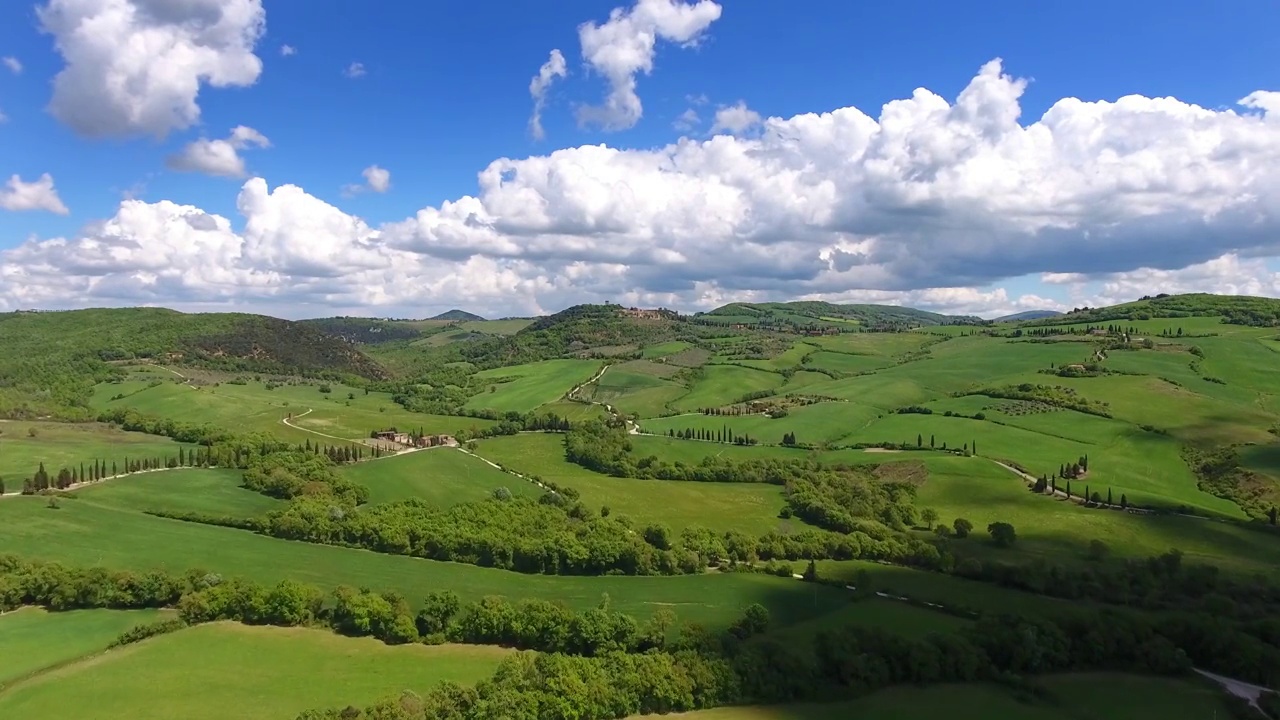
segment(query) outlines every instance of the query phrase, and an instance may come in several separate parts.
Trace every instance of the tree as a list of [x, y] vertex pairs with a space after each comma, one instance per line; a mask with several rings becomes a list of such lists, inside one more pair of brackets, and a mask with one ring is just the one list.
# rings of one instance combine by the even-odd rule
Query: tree
[[[1278, 514], [1280, 514], [1280, 510], [1278, 510], [1276, 506], [1272, 506], [1267, 513], [1269, 520], [1270, 524], [1273, 526], [1277, 525]], [[1122, 503], [1125, 501], [1122, 495]]]
[[1101, 496], [1099, 492], [1095, 491], [1090, 497], [1091, 502], [1096, 505], [1100, 505], [1102, 500]]
[[936, 510], [932, 508], [924, 508], [921, 513], [921, 517], [927, 528], [932, 529], [939, 516]]
[[964, 518], [957, 518], [953, 523], [953, 527], [956, 537], [962, 539], [968, 537], [973, 528], [972, 522]]
[[918, 434], [917, 437], [917, 447], [922, 447], [923, 443], [922, 434]]
[[935, 447], [935, 436], [931, 434], [930, 441], [930, 445], [931, 449]]
[[611, 511], [610, 507], [606, 505], [601, 507], [600, 514], [602, 518], [610, 515]]
[[1109, 506], [1113, 505], [1113, 499], [1112, 492], [1111, 488], [1108, 488], [1106, 503]]
[[1006, 548], [1013, 546], [1016, 541], [1016, 534], [1014, 526], [1008, 523], [1002, 522], [994, 522], [988, 525], [988, 530], [993, 542], [997, 547]]
[[807, 567], [802, 576], [803, 580], [809, 582], [816, 581], [818, 578], [815, 561], [811, 559]]
[[951, 529], [945, 524], [939, 524], [933, 528], [935, 534], [940, 538], [944, 539], [950, 537], [951, 533]]

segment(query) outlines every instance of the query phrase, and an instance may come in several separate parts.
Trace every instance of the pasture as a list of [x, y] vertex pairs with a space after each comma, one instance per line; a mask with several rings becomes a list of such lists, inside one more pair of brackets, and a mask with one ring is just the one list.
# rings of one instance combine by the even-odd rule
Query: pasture
[[14, 718], [91, 717], [100, 720], [155, 718], [278, 720], [315, 707], [361, 705], [408, 690], [422, 693], [446, 680], [470, 685], [490, 675], [509, 650], [480, 646], [390, 646], [369, 638], [347, 638], [322, 630], [249, 626], [221, 622], [192, 627], [112, 650], [95, 658], [56, 669], [0, 690], [0, 716]]
[[[37, 673], [106, 649], [109, 643], [126, 630], [172, 615], [171, 611], [147, 610], [122, 611], [110, 610], [78, 610], [52, 613], [42, 609], [28, 607], [0, 614], [0, 686], [0, 706], [5, 688]], [[16, 714], [5, 717], [23, 717]]]
[[6, 492], [20, 492], [23, 479], [31, 477], [42, 461], [49, 473], [54, 476], [62, 467], [71, 468], [96, 460], [115, 461], [121, 466], [126, 459], [177, 457], [180, 445], [166, 438], [140, 433], [127, 432], [111, 426], [98, 423], [72, 424], [29, 421], [0, 421], [0, 479], [4, 480]]
[[846, 591], [823, 588], [815, 600], [808, 588], [795, 580], [750, 574], [711, 574], [665, 577], [602, 576], [596, 577], [529, 575], [470, 565], [375, 553], [369, 551], [276, 539], [244, 531], [160, 518], [124, 509], [66, 499], [57, 510], [48, 508], [43, 498], [13, 497], [0, 501], [0, 547], [19, 549], [24, 557], [76, 565], [138, 570], [164, 569], [178, 574], [194, 568], [271, 584], [287, 577], [328, 589], [342, 584], [401, 592], [416, 607], [429, 592], [451, 588], [465, 600], [477, 600], [487, 595], [558, 600], [578, 609], [597, 607], [604, 592], [610, 594], [614, 609], [646, 619], [659, 607], [675, 611], [680, 619], [722, 628], [737, 619], [746, 606], [756, 601], [769, 608], [779, 628], [825, 613], [847, 601]]
[[682, 720], [846, 720], [850, 718], [873, 718], [877, 720], [936, 720], [943, 717], [953, 720], [1091, 720], [1107, 718], [1130, 720], [1197, 720], [1232, 717], [1217, 690], [1199, 681], [1123, 674], [1098, 674], [1051, 675], [1036, 681], [1053, 695], [1049, 702], [1029, 704], [1013, 697], [1008, 691], [993, 685], [938, 685], [922, 687], [895, 687], [879, 691], [853, 701], [824, 704], [802, 704], [779, 706], [727, 707], [666, 716]]
[[[393, 401], [388, 393], [370, 392], [333, 383], [306, 383], [271, 385], [253, 380], [244, 384], [226, 383], [193, 387], [177, 381], [167, 381], [153, 387], [141, 382], [135, 389], [128, 383], [104, 383], [97, 387], [92, 403], [98, 409], [133, 408], [144, 414], [194, 423], [209, 423], [221, 427], [269, 433], [294, 442], [314, 441], [333, 442], [344, 440], [359, 442], [365, 440], [373, 430], [396, 427], [404, 431], [421, 428], [426, 434], [452, 434], [460, 430], [492, 425], [491, 421], [467, 417], [430, 415], [409, 411]], [[110, 399], [122, 393], [127, 396], [121, 399]], [[297, 428], [284, 424], [285, 418]]]
[[474, 377], [488, 383], [484, 391], [470, 399], [466, 405], [467, 408], [527, 412], [545, 404], [559, 400], [575, 386], [588, 380], [601, 368], [601, 362], [590, 360], [551, 360], [540, 362], [499, 368], [476, 373]]
[[665, 412], [669, 403], [688, 392], [685, 387], [670, 378], [680, 371], [679, 367], [642, 360], [625, 362], [610, 366], [596, 381], [583, 387], [580, 397], [594, 402], [611, 404], [620, 412], [645, 417], [659, 415]]
[[76, 501], [147, 512], [156, 511], [175, 513], [187, 512], [221, 516], [256, 517], [283, 506], [284, 502], [241, 487], [242, 472], [238, 470], [221, 469], [180, 468], [139, 474], [102, 481], [68, 492]]
[[680, 432], [686, 429], [703, 430], [714, 433], [729, 429], [736, 436], [746, 435], [767, 444], [778, 444], [785, 433], [794, 433], [798, 442], [812, 444], [833, 442], [857, 431], [875, 421], [880, 411], [854, 402], [825, 402], [789, 408], [785, 417], [775, 418], [762, 414], [719, 416], [696, 413], [646, 420], [641, 423], [642, 431], [658, 435], [667, 435], [669, 431]]
[[[700, 526], [721, 532], [736, 529], [757, 535], [789, 526], [790, 521], [779, 520], [777, 516], [783, 505], [781, 488], [772, 485], [692, 482], [616, 478], [591, 471], [565, 460], [562, 437], [552, 434], [522, 434], [484, 440], [479, 443], [478, 454], [515, 471], [577, 489], [583, 502], [594, 509], [607, 505], [613, 513], [630, 517], [640, 524], [656, 522], [665, 523], [677, 532], [687, 527]], [[711, 449], [718, 446], [699, 443]]]
[[507, 487], [513, 495], [537, 496], [541, 492], [536, 486], [493, 467], [482, 460], [452, 448], [439, 447], [405, 453], [392, 457], [340, 467], [339, 473], [349, 480], [370, 488], [369, 503], [376, 504], [411, 498], [419, 498], [441, 507], [489, 498], [497, 488]]
[[703, 408], [725, 406], [739, 401], [749, 393], [772, 390], [782, 385], [784, 377], [779, 373], [734, 365], [705, 365], [694, 379], [688, 392], [670, 404], [674, 410], [693, 411]]
[[938, 611], [919, 607], [891, 599], [874, 597], [861, 600], [848, 602], [845, 606], [827, 615], [804, 622], [788, 629], [786, 638], [800, 642], [811, 642], [833, 628], [851, 625], [885, 629], [905, 637], [922, 638], [931, 634], [948, 634], [956, 632], [968, 625], [971, 621]]

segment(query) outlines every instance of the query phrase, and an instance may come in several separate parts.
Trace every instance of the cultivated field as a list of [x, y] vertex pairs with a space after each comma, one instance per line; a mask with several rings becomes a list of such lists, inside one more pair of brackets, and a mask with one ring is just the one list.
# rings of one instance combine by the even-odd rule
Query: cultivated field
[[162, 458], [177, 457], [179, 444], [165, 438], [139, 433], [126, 432], [113, 427], [96, 423], [74, 424], [22, 421], [2, 421], [0, 425], [0, 479], [4, 480], [6, 493], [21, 491], [22, 479], [32, 477], [41, 462], [50, 474], [56, 474], [62, 467], [71, 468], [98, 460], [118, 463], [122, 468], [125, 459]]
[[367, 486], [370, 490], [369, 503], [374, 504], [410, 498], [420, 498], [442, 507], [483, 499], [491, 496], [494, 490], [504, 487], [516, 495], [537, 496], [541, 492], [533, 484], [504, 472], [475, 457], [449, 447], [439, 447], [343, 467], [340, 472], [349, 480]]
[[[96, 610], [79, 610], [53, 613], [40, 609], [28, 607], [0, 614], [0, 696], [0, 708], [3, 704], [6, 690], [42, 672], [105, 650], [110, 642], [127, 629], [174, 614], [169, 611], [148, 610], [128, 611]], [[16, 714], [5, 717], [22, 717]]]
[[475, 378], [490, 382], [487, 390], [472, 398], [466, 405], [470, 408], [526, 412], [560, 399], [575, 386], [591, 378], [601, 367], [601, 362], [589, 360], [554, 360], [543, 362], [505, 367], [476, 373]]

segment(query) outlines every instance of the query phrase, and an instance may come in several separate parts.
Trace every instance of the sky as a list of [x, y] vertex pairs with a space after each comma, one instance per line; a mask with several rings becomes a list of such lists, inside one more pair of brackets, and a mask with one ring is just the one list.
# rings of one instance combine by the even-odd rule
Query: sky
[[494, 317], [548, 313], [585, 301], [702, 311], [727, 303], [805, 299], [893, 304], [988, 317], [1026, 310], [1098, 306], [1166, 291], [1280, 295], [1280, 3], [1239, 0], [1081, 0], [1071, 3], [816, 0], [802, 5], [745, 0], [568, 0], [564, 2], [285, 0], [12, 0], [0, 4], [0, 310], [155, 305], [193, 311], [236, 310], [294, 318], [342, 315], [421, 318], [455, 307]]

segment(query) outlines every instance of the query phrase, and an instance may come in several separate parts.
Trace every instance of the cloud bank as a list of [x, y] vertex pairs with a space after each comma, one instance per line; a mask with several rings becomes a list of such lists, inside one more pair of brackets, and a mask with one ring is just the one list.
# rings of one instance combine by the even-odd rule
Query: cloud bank
[[1060, 100], [1040, 117], [1020, 125], [1024, 81], [1008, 76], [997, 59], [985, 65], [952, 103], [924, 88], [886, 105], [874, 116], [855, 107], [762, 120], [751, 136], [719, 135], [641, 151], [587, 145], [520, 159], [498, 158], [478, 174], [477, 192], [375, 227], [288, 184], [270, 190], [265, 178], [248, 179], [238, 197], [241, 225], [185, 204], [125, 201], [111, 219], [90, 225], [75, 237], [32, 241], [0, 254], [0, 306], [56, 306], [65, 302], [198, 304], [222, 302], [310, 315], [351, 310], [410, 314], [423, 306], [460, 305], [497, 314], [534, 312], [580, 302], [609, 300], [693, 310], [731, 301], [804, 298], [913, 304], [947, 311], [995, 313], [1054, 306], [1049, 300], [981, 288], [1007, 278], [1037, 273], [1081, 293], [1090, 279], [1116, 300], [1164, 290], [1233, 290], [1280, 295], [1280, 284], [1261, 258], [1276, 255], [1280, 236], [1280, 93], [1254, 92], [1234, 108], [1208, 109], [1175, 99], [1129, 96], [1113, 101]]

